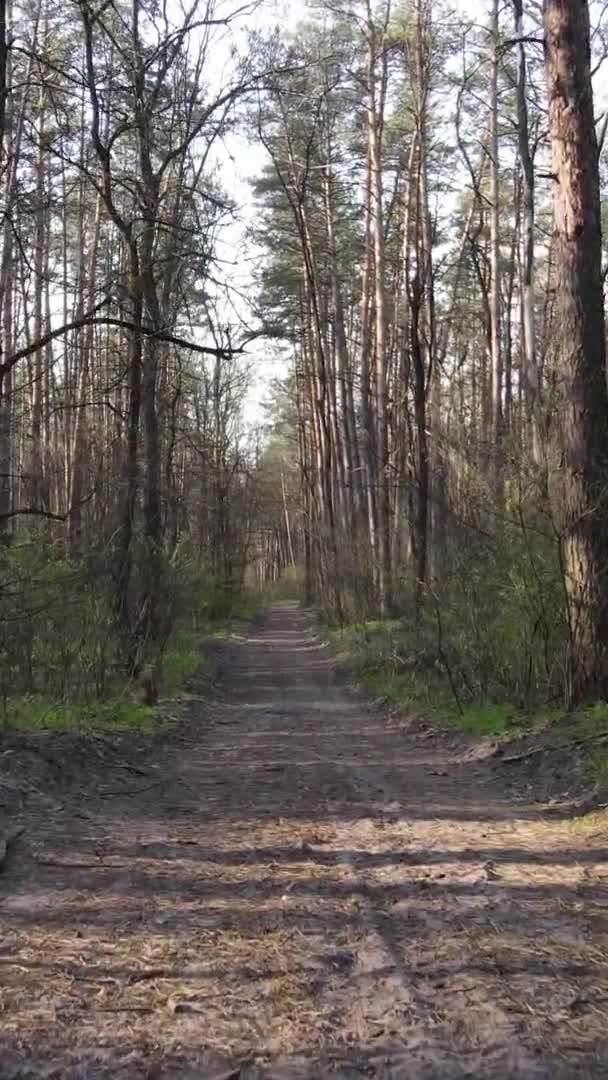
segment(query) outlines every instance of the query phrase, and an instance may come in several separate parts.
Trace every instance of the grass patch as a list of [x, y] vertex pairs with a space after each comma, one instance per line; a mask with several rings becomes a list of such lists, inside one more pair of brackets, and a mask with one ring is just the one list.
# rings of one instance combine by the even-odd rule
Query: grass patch
[[[133, 700], [133, 688], [128, 682], [116, 687], [113, 696], [108, 700], [70, 700], [58, 701], [43, 694], [27, 694], [9, 697], [0, 708], [0, 728], [21, 732], [36, 731], [79, 731], [84, 732], [137, 730], [147, 734], [156, 731], [165, 721], [159, 708], [141, 704]], [[201, 668], [205, 671], [206, 663], [203, 647], [204, 634], [200, 631], [179, 630], [172, 637], [163, 659], [162, 695], [168, 697], [176, 695]]]
[[194, 675], [208, 673], [210, 665], [203, 646], [206, 640], [225, 640], [257, 614], [263, 602], [263, 596], [249, 591], [236, 595], [215, 592], [210, 601], [203, 604], [194, 621], [193, 629], [180, 628], [173, 633], [163, 657], [163, 694], [167, 696], [174, 695], [187, 685]]
[[437, 684], [430, 680], [426, 682], [409, 673], [400, 673], [380, 668], [365, 667], [359, 670], [355, 666], [352, 671], [369, 689], [392, 704], [421, 711], [448, 709], [451, 701]]
[[[82, 691], [71, 694], [49, 685], [47, 692], [17, 693], [6, 696], [3, 701], [0, 692], [0, 732], [77, 731], [82, 732], [132, 730], [151, 733], [168, 721], [159, 708], [139, 704], [134, 699], [134, 688], [116, 670], [103, 680], [103, 688], [85, 684]], [[193, 612], [190, 628], [179, 626], [170, 638], [162, 660], [161, 695], [167, 698], [175, 697], [198, 672], [206, 673], [210, 669], [204, 646], [205, 640], [228, 637], [239, 626], [253, 617], [265, 598], [250, 591], [236, 596], [225, 590], [208, 590]]]
[[118, 699], [105, 702], [94, 701], [78, 702], [55, 702], [43, 695], [22, 695], [7, 700], [2, 711], [2, 719], [4, 728], [19, 732], [35, 731], [65, 731], [124, 730], [135, 729], [145, 731], [155, 731], [161, 723], [159, 709], [138, 704], [126, 699]]
[[586, 812], [574, 818], [568, 822], [569, 827], [576, 831], [590, 832], [605, 831], [608, 826], [608, 809], [604, 808], [600, 808]]
[[454, 704], [450, 705], [447, 714], [450, 722], [466, 731], [480, 736], [508, 734], [514, 727], [523, 722], [524, 718], [522, 714], [518, 714], [513, 708], [507, 705], [496, 703], [473, 703], [462, 705], [462, 714]]
[[602, 701], [598, 701], [585, 707], [578, 713], [575, 721], [578, 735], [591, 737], [608, 733], [608, 702]]
[[591, 756], [591, 761], [594, 777], [601, 786], [608, 789], [608, 751], [597, 751]]
[[265, 598], [262, 594], [247, 590], [237, 593], [225, 587], [215, 586], [207, 591], [201, 598], [194, 615], [196, 625], [204, 628], [209, 627], [226, 625], [234, 622], [247, 621], [254, 616]]
[[[608, 701], [597, 701], [581, 709], [572, 719], [571, 729], [573, 737], [578, 739], [601, 740], [602, 736], [608, 736]], [[591, 742], [590, 762], [592, 778], [603, 788], [608, 789], [608, 749], [600, 748], [593, 750]]]
[[392, 704], [433, 715], [464, 731], [481, 736], [488, 735], [502, 735], [508, 733], [518, 722], [516, 711], [508, 705], [489, 703], [474, 703], [462, 705], [462, 711], [437, 683], [426, 683], [421, 679], [380, 671], [368, 671], [363, 673], [361, 681], [376, 693]]
[[196, 673], [207, 669], [207, 663], [202, 646], [202, 632], [180, 630], [173, 635], [163, 658], [163, 694], [169, 696], [176, 693], [185, 686]]
[[[426, 651], [413, 648], [405, 639], [403, 624], [399, 621], [376, 619], [337, 627], [324, 627], [324, 635], [336, 653], [342, 665], [374, 693], [400, 708], [428, 715], [478, 736], [504, 735], [523, 727], [542, 727], [560, 715], [559, 710], [541, 709], [532, 713], [526, 713], [511, 703], [469, 700], [464, 695], [459, 707], [454, 698], [447, 675], [440, 662]], [[605, 717], [608, 725], [608, 705]]]
[[[585, 707], [576, 718], [575, 731], [577, 737], [593, 739], [597, 736], [599, 740], [604, 735], [608, 735], [608, 702], [598, 701]], [[608, 750], [599, 747], [591, 753], [591, 768], [594, 779], [602, 787], [608, 789]]]
[[272, 603], [284, 601], [301, 601], [304, 591], [304, 583], [302, 571], [300, 567], [287, 567], [278, 581], [271, 585], [265, 594], [265, 599]]

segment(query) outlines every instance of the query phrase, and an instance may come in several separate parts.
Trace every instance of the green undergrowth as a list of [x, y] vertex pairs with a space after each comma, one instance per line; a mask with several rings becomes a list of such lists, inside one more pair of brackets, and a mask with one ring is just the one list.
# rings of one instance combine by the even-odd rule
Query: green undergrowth
[[608, 790], [608, 701], [598, 701], [567, 715], [562, 708], [539, 703], [527, 708], [518, 703], [472, 697], [462, 685], [454, 690], [454, 673], [451, 679], [440, 659], [422, 645], [412, 646], [400, 622], [396, 620], [370, 620], [340, 627], [324, 627], [324, 632], [342, 666], [378, 697], [406, 712], [433, 719], [479, 737], [488, 736], [514, 738], [538, 734], [552, 728], [551, 745], [564, 746], [572, 744], [573, 752], [587, 754], [590, 779], [602, 789]]
[[265, 600], [271, 603], [293, 601], [300, 601], [303, 593], [303, 575], [300, 567], [288, 567], [280, 578], [268, 588], [265, 594]]
[[476, 698], [460, 686], [455, 693], [453, 672], [451, 678], [440, 658], [424, 646], [424, 641], [412, 645], [400, 620], [368, 620], [359, 623], [338, 627], [325, 627], [325, 632], [342, 665], [375, 694], [392, 704], [420, 715], [427, 715], [478, 736], [502, 736], [544, 727], [560, 717], [560, 710], [545, 706], [527, 709], [508, 701]]
[[4, 704], [2, 719], [5, 730], [27, 732], [48, 730], [57, 732], [72, 731], [99, 731], [136, 729], [140, 731], [151, 732], [157, 729], [162, 722], [159, 709], [142, 705], [127, 698], [98, 702], [54, 702], [43, 695], [25, 695], [8, 699]]
[[201, 631], [180, 629], [173, 634], [163, 657], [162, 672], [162, 691], [164, 696], [171, 697], [187, 686], [190, 680], [197, 674], [205, 674], [208, 666], [203, 647], [203, 638], [208, 635]]
[[355, 668], [355, 673], [365, 685], [387, 701], [406, 710], [441, 718], [456, 727], [476, 735], [504, 735], [514, 731], [524, 723], [527, 717], [511, 706], [502, 703], [482, 702], [455, 702], [448, 689], [439, 677], [427, 680], [410, 674], [402, 675], [382, 670], [357, 672]]
[[576, 719], [576, 737], [588, 743], [590, 750], [590, 755], [593, 774], [596, 781], [602, 788], [608, 789], [608, 702], [598, 701], [582, 710]]
[[[146, 733], [152, 733], [171, 721], [163, 707], [147, 706], [136, 702], [133, 683], [115, 673], [103, 682], [104, 694], [99, 696], [93, 684], [83, 693], [57, 695], [40, 690], [9, 694], [5, 692], [0, 701], [0, 733], [54, 731], [104, 732], [134, 730]], [[210, 663], [205, 650], [205, 642], [228, 637], [253, 617], [262, 602], [262, 597], [247, 593], [236, 596], [210, 589], [192, 609], [188, 618], [189, 626], [179, 625], [170, 637], [162, 657], [161, 699], [176, 698], [190, 686], [194, 677], [209, 677]]]
[[608, 702], [602, 701], [598, 701], [581, 709], [576, 718], [577, 735], [581, 738], [587, 738], [592, 739], [596, 737], [599, 739], [605, 732], [608, 736]]
[[234, 626], [249, 620], [255, 615], [266, 598], [262, 594], [247, 590], [237, 593], [221, 588], [205, 591], [193, 612], [194, 623], [209, 634], [226, 633]]

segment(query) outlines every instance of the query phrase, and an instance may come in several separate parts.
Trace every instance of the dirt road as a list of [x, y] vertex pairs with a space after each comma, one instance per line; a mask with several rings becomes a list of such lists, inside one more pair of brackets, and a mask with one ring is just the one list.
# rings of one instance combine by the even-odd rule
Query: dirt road
[[401, 1080], [608, 1077], [608, 870], [605, 832], [590, 834], [505, 796], [490, 769], [463, 740], [390, 721], [334, 673], [328, 653], [307, 630], [305, 617], [292, 606], [276, 606], [242, 640], [229, 641], [221, 652], [223, 695], [211, 704], [193, 702], [191, 718], [130, 768], [111, 769], [50, 803], [46, 812], [28, 819], [0, 881], [0, 1078], [12, 1078], [224, 1078], [392, 1077]]

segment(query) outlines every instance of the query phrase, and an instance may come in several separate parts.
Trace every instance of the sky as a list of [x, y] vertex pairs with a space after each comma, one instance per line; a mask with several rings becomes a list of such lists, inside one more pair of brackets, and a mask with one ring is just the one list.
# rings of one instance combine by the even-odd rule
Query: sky
[[[232, 301], [239, 316], [249, 322], [252, 311], [242, 297], [252, 293], [252, 276], [260, 261], [260, 252], [247, 240], [247, 230], [255, 218], [257, 210], [251, 180], [260, 175], [267, 161], [267, 154], [260, 144], [250, 139], [245, 131], [236, 131], [217, 144], [216, 162], [223, 187], [236, 204], [235, 219], [222, 230], [218, 248], [222, 269], [233, 290]], [[304, 5], [294, 0], [261, 0], [250, 14], [245, 14], [222, 34], [222, 47], [218, 48], [215, 61], [218, 81], [225, 79], [231, 63], [230, 53], [233, 46], [241, 55], [246, 52], [248, 36], [252, 31], [271, 32], [277, 25], [284, 31], [294, 28], [305, 12]], [[247, 347], [247, 362], [252, 376], [245, 404], [245, 424], [254, 429], [264, 420], [264, 403], [268, 398], [272, 380], [286, 375], [286, 365], [274, 343], [258, 340]], [[226, 11], [235, 10], [239, 0], [224, 0], [222, 5]]]

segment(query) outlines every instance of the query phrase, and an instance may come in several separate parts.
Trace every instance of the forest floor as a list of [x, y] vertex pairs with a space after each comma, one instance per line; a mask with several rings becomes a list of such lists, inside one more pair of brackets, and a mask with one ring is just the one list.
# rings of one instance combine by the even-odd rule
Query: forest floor
[[0, 800], [8, 842], [0, 846], [0, 1077], [5, 1080], [33, 1078], [231, 1080], [380, 1077], [403, 1080], [607, 1077], [608, 1068], [608, 828], [576, 826], [557, 809], [515, 797], [487, 755], [487, 742], [386, 714], [345, 681], [295, 605], [276, 605], [246, 633], [219, 646], [220, 690], [192, 695], [182, 720], [160, 735], [119, 740], [65, 735], [8, 743], [0, 754]]

